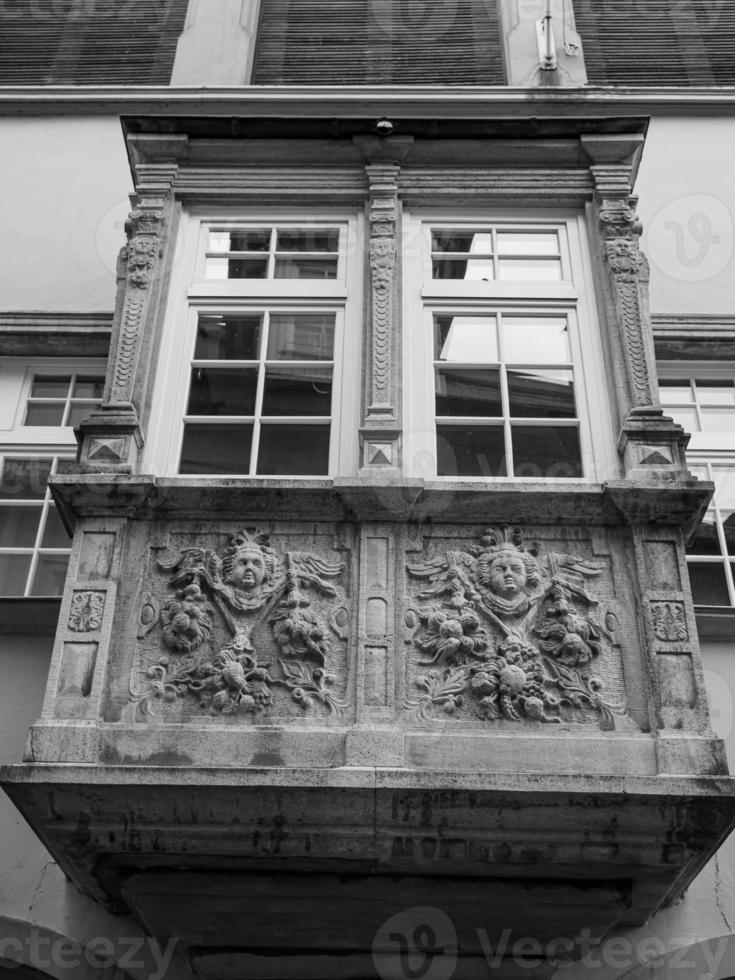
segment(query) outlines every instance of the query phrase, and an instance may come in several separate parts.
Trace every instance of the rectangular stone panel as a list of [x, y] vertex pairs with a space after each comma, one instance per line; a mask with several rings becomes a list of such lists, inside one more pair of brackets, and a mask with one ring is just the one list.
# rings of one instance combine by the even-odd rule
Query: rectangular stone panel
[[99, 644], [95, 642], [80, 643], [68, 642], [63, 647], [55, 704], [55, 713], [57, 717], [81, 719], [93, 717], [94, 705], [90, 700]]
[[112, 533], [102, 532], [84, 532], [80, 551], [77, 574], [77, 581], [82, 582], [109, 578], [111, 574], [116, 535]]

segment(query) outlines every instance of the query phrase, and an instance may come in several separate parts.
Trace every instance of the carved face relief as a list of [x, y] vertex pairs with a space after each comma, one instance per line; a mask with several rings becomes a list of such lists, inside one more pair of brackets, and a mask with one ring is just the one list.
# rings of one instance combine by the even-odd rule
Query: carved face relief
[[228, 571], [225, 581], [234, 587], [246, 592], [252, 592], [263, 583], [266, 574], [265, 559], [259, 548], [250, 548], [239, 551], [233, 559], [231, 567]]
[[512, 598], [520, 594], [525, 588], [527, 581], [527, 573], [523, 562], [518, 554], [510, 551], [503, 551], [496, 555], [489, 564], [486, 574], [487, 585], [497, 595], [506, 598]]

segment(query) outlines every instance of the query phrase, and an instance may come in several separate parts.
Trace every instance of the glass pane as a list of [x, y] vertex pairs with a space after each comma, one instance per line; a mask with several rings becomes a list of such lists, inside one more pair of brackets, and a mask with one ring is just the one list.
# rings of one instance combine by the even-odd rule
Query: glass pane
[[35, 596], [57, 596], [62, 594], [69, 560], [69, 554], [62, 555], [40, 555], [37, 564], [31, 594]]
[[436, 360], [470, 363], [493, 363], [499, 361], [496, 321], [495, 317], [477, 317], [445, 316], [435, 315], [434, 320], [435, 356]]
[[327, 258], [322, 259], [290, 257], [281, 257], [276, 259], [275, 268], [275, 279], [307, 279], [328, 280], [337, 279], [337, 259]]
[[62, 425], [65, 406], [65, 402], [53, 403], [36, 403], [29, 401], [24, 424], [27, 426], [58, 426]]
[[194, 358], [204, 360], [228, 359], [233, 360], [257, 360], [262, 326], [262, 314], [244, 315], [226, 314], [222, 315], [200, 315], [198, 320], [197, 335]]
[[42, 548], [68, 548], [70, 545], [70, 539], [54, 505], [50, 505], [47, 512], [45, 526], [41, 544]]
[[75, 426], [86, 419], [93, 412], [99, 407], [99, 402], [94, 402], [78, 403], [72, 402], [67, 416], [66, 425], [71, 426]]
[[573, 375], [572, 371], [547, 371], [541, 370], [529, 371], [508, 370], [508, 383], [510, 407], [510, 416], [515, 417], [558, 418], [574, 418], [576, 414]]
[[704, 520], [697, 529], [694, 536], [687, 546], [686, 550], [688, 555], [698, 555], [717, 556], [721, 555], [721, 550], [715, 514], [713, 512], [709, 512]]
[[0, 554], [0, 595], [7, 596], [20, 596], [24, 594], [31, 563], [31, 555], [27, 556]]
[[48, 458], [6, 458], [0, 477], [0, 499], [44, 499], [47, 483], [53, 461]]
[[542, 479], [564, 479], [582, 477], [581, 453], [577, 428], [572, 426], [566, 427], [512, 425], [512, 435], [514, 462], [514, 474], [518, 477], [532, 477]]
[[567, 363], [571, 360], [566, 317], [529, 317], [503, 316], [503, 342], [506, 361], [513, 363], [545, 364]]
[[207, 474], [248, 475], [253, 428], [252, 424], [233, 425], [203, 424], [185, 424], [184, 435], [179, 472], [183, 474]]
[[77, 377], [75, 381], [72, 393], [74, 397], [79, 398], [100, 399], [103, 397], [105, 378], [97, 376], [95, 377]]
[[724, 563], [706, 563], [689, 562], [688, 568], [694, 603], [698, 605], [729, 606], [730, 602]]
[[562, 279], [561, 261], [557, 260], [511, 259], [502, 259], [498, 260], [498, 278], [502, 280], [531, 282], [536, 281], [558, 281]]
[[69, 387], [71, 380], [71, 376], [39, 376], [34, 376], [31, 392], [31, 397], [48, 398], [58, 398], [65, 399], [68, 393]]
[[217, 368], [193, 368], [191, 374], [191, 383], [187, 411], [187, 415], [232, 416], [254, 414], [258, 375], [258, 368], [221, 369]]
[[334, 351], [335, 314], [300, 314], [272, 314], [270, 318], [267, 359], [292, 360], [332, 360]]
[[327, 416], [331, 415], [332, 389], [332, 368], [317, 368], [267, 367], [266, 372], [265, 387], [263, 401], [263, 415], [275, 416]]
[[210, 233], [207, 250], [211, 252], [268, 252], [270, 248], [271, 231], [268, 227], [264, 229], [238, 229], [230, 231], [214, 231]]
[[258, 475], [327, 475], [329, 466], [330, 425], [273, 425], [263, 424], [261, 430], [257, 469]]
[[339, 246], [339, 229], [317, 229], [296, 229], [278, 230], [276, 251], [323, 252], [337, 253]]
[[447, 253], [471, 253], [489, 255], [493, 254], [492, 235], [488, 232], [475, 232], [466, 230], [444, 229], [433, 229], [432, 234], [432, 251]]
[[559, 240], [556, 232], [498, 232], [498, 253], [502, 255], [514, 256], [531, 255], [545, 255], [554, 256], [559, 255]]
[[42, 505], [20, 506], [6, 505], [8, 506], [0, 506], [0, 547], [11, 548], [31, 548], [35, 546], [39, 522], [42, 511]]
[[660, 399], [663, 405], [675, 405], [681, 403], [691, 403], [693, 399], [691, 387], [688, 383], [678, 381], [659, 380], [660, 395]]
[[437, 370], [436, 375], [436, 415], [441, 416], [503, 417], [500, 383], [500, 372], [496, 369], [479, 371], [453, 371]]
[[507, 475], [504, 433], [503, 426], [474, 427], [441, 425], [437, 427], [437, 475], [442, 476], [483, 477], [501, 477]]
[[715, 485], [715, 498], [719, 507], [728, 510], [735, 510], [735, 465], [731, 466], [711, 466], [712, 478]]
[[709, 432], [726, 432], [735, 430], [735, 410], [732, 408], [720, 408], [700, 407], [700, 411], [702, 431]]
[[735, 409], [735, 383], [731, 381], [727, 382], [719, 381], [710, 381], [697, 379], [696, 382], [699, 400], [704, 403], [710, 405], [714, 404], [728, 406], [732, 409]]
[[695, 408], [688, 409], [686, 408], [675, 408], [665, 407], [665, 414], [671, 417], [674, 421], [680, 425], [689, 433], [699, 431], [699, 425]]
[[474, 259], [470, 260], [458, 259], [434, 259], [432, 265], [432, 279], [443, 280], [449, 279], [456, 280], [491, 281], [494, 277], [493, 261], [489, 259]]
[[233, 279], [265, 279], [267, 276], [268, 260], [260, 258], [239, 258], [235, 259], [217, 258], [210, 258], [205, 261], [205, 278], [218, 280]]
[[735, 513], [732, 513], [723, 515], [723, 522], [728, 555], [735, 556]]

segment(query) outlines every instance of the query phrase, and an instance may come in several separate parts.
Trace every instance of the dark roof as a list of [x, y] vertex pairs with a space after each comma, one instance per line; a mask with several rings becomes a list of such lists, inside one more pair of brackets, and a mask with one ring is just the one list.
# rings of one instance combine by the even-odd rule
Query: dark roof
[[735, 2], [731, 0], [626, 0], [574, 0], [577, 31], [582, 37], [589, 84], [598, 85], [659, 86], [735, 85]]
[[505, 85], [499, 21], [496, 0], [432, 0], [428, 4], [409, 0], [262, 0], [260, 23], [253, 80], [254, 84], [334, 85], [345, 84], [414, 84]]
[[32, 0], [5, 0], [0, 6], [0, 84], [11, 85], [76, 84], [169, 84], [178, 38], [183, 29], [189, 0]]

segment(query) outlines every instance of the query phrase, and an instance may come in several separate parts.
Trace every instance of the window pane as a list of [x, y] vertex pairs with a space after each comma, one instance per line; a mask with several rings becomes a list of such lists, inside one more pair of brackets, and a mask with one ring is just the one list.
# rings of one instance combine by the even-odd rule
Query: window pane
[[53, 460], [46, 458], [6, 458], [4, 464], [0, 478], [0, 499], [27, 499], [31, 500], [44, 498], [47, 484]]
[[711, 511], [699, 526], [693, 538], [686, 548], [687, 554], [692, 555], [706, 555], [708, 556], [721, 555], [721, 550], [715, 514]]
[[0, 595], [7, 596], [23, 596], [31, 563], [31, 556], [7, 555], [0, 554]]
[[691, 403], [693, 400], [691, 387], [687, 382], [662, 380], [659, 382], [660, 392], [660, 399], [663, 405], [675, 405], [681, 403]]
[[218, 280], [231, 279], [265, 279], [267, 275], [268, 260], [261, 258], [239, 258], [235, 259], [217, 258], [208, 258], [205, 263], [205, 278]]
[[574, 418], [576, 414], [573, 375], [571, 371], [526, 371], [508, 370], [508, 383], [511, 417], [560, 418]]
[[512, 259], [505, 259], [501, 258], [498, 262], [498, 278], [502, 280], [531, 282], [536, 281], [559, 281], [562, 277], [560, 260]]
[[433, 270], [432, 275], [434, 279], [443, 280], [449, 279], [456, 280], [491, 281], [494, 277], [493, 263], [491, 259], [473, 259], [469, 260], [459, 259], [434, 259], [432, 264]]
[[332, 360], [334, 350], [335, 314], [272, 314], [270, 319], [267, 354], [267, 359], [294, 360]]
[[242, 229], [230, 231], [214, 231], [210, 233], [207, 250], [211, 252], [268, 252], [270, 248], [271, 230], [267, 229]]
[[493, 254], [492, 235], [488, 232], [476, 232], [464, 230], [446, 229], [433, 229], [432, 234], [432, 251], [447, 253], [471, 253], [489, 255]]
[[42, 505], [20, 506], [6, 505], [0, 507], [0, 547], [11, 548], [31, 548], [35, 546], [39, 522], [42, 511]]
[[702, 563], [690, 562], [688, 566], [694, 604], [700, 605], [725, 606], [730, 606], [730, 599], [728, 590], [724, 564], [718, 563]]
[[702, 431], [709, 432], [726, 432], [735, 430], [735, 411], [731, 408], [717, 408], [701, 407], [700, 411], [702, 426]]
[[437, 427], [437, 472], [439, 476], [497, 477], [507, 475], [503, 426], [476, 427], [441, 425]]
[[315, 368], [267, 367], [266, 374], [263, 407], [263, 415], [292, 416], [328, 416], [331, 412], [332, 390], [332, 368]]
[[731, 382], [696, 380], [698, 397], [701, 402], [710, 405], [714, 404], [728, 406], [735, 411], [735, 383]]
[[691, 432], [699, 431], [699, 425], [695, 409], [675, 408], [666, 407], [665, 414], [671, 417], [677, 423], [683, 427], [686, 431]]
[[96, 377], [78, 377], [75, 381], [72, 393], [74, 397], [78, 398], [101, 399], [103, 396], [105, 379], [98, 376]]
[[455, 371], [437, 370], [436, 375], [436, 415], [444, 416], [503, 417], [499, 370], [490, 369], [481, 371]]
[[254, 415], [258, 373], [257, 368], [222, 369], [218, 368], [192, 368], [187, 415], [229, 416]]
[[200, 315], [198, 320], [197, 335], [194, 358], [204, 360], [228, 359], [233, 360], [257, 360], [262, 326], [262, 315]]
[[506, 360], [515, 363], [545, 364], [566, 363], [570, 362], [570, 351], [566, 317], [537, 317], [503, 316], [503, 341]]
[[576, 478], [582, 476], [581, 454], [577, 427], [534, 426], [512, 425], [512, 434], [514, 461], [514, 474], [519, 477], [533, 477], [541, 479], [555, 479]]
[[727, 545], [728, 554], [731, 556], [735, 556], [735, 512], [728, 515], [723, 515], [725, 536]]
[[35, 375], [33, 381], [31, 392], [31, 397], [50, 398], [58, 398], [65, 399], [68, 393], [69, 387], [71, 380], [71, 376], [43, 376]]
[[257, 470], [258, 475], [327, 475], [329, 464], [330, 425], [272, 425], [264, 424], [261, 428]]
[[478, 317], [442, 316], [436, 315], [434, 319], [435, 355], [436, 360], [470, 363], [495, 363], [499, 360], [496, 321], [495, 317]]
[[559, 244], [557, 232], [498, 232], [498, 254], [513, 256], [532, 255], [544, 255], [555, 256], [559, 254]]
[[56, 596], [62, 594], [69, 560], [69, 554], [62, 555], [40, 555], [37, 564], [31, 592], [32, 596]]
[[727, 510], [735, 510], [735, 465], [730, 466], [712, 466], [712, 478], [715, 485], [715, 496], [718, 506]]
[[337, 253], [339, 246], [339, 229], [311, 229], [298, 229], [278, 230], [276, 251], [324, 252]]
[[275, 279], [305, 279], [328, 280], [336, 279], [337, 273], [337, 259], [328, 258], [320, 259], [316, 258], [278, 257], [275, 264]]
[[70, 539], [54, 505], [50, 505], [47, 512], [44, 532], [41, 544], [41, 548], [68, 548], [70, 545]]
[[71, 403], [67, 419], [65, 424], [69, 426], [75, 426], [85, 419], [100, 406], [98, 402], [88, 402], [86, 403]]
[[25, 421], [25, 426], [57, 426], [62, 425], [65, 406], [64, 402], [54, 403], [36, 403], [29, 401], [28, 403]]
[[233, 425], [203, 424], [185, 424], [184, 437], [179, 472], [183, 474], [217, 474], [240, 475], [249, 473], [250, 455], [253, 428], [252, 424]]

